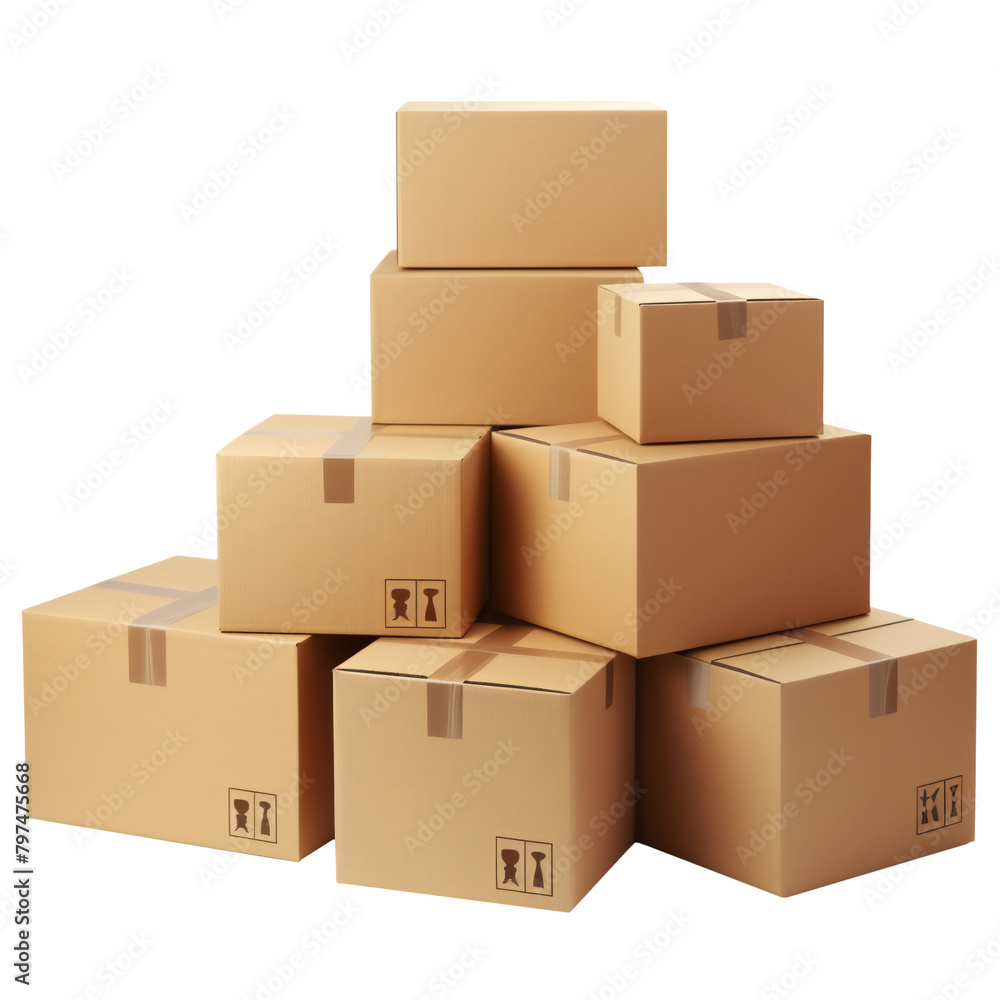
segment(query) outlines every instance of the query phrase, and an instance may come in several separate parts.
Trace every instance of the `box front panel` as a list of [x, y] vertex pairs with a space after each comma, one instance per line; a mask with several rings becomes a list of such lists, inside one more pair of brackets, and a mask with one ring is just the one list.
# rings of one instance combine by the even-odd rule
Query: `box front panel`
[[372, 277], [372, 376], [374, 420], [386, 423], [537, 425], [591, 420], [596, 417], [596, 293], [599, 283], [641, 281], [638, 270], [568, 272], [555, 269], [550, 277], [543, 272], [399, 269], [378, 269]]
[[613, 111], [399, 112], [397, 118], [397, 232], [399, 265], [406, 267], [563, 267], [664, 265], [666, 258], [666, 111], [653, 109]]
[[747, 336], [721, 340], [716, 303], [700, 303], [640, 306], [642, 361], [636, 378], [642, 403], [642, 443], [818, 435], [822, 431], [823, 303], [817, 300], [793, 301], [752, 301], [747, 304]]
[[493, 584], [491, 609], [598, 644], [633, 652], [636, 564], [636, 468], [632, 465], [597, 456], [558, 450], [505, 435], [493, 436]]
[[338, 881], [372, 886], [553, 909], [570, 909], [575, 903], [571, 880], [553, 886], [553, 876], [572, 840], [569, 746], [570, 695], [464, 684], [460, 739], [428, 735], [427, 680], [335, 671], [335, 744]]
[[[305, 786], [314, 775], [300, 758], [297, 732], [298, 684], [295, 647], [260, 637], [261, 641], [167, 631], [165, 649], [168, 672], [165, 686], [130, 682], [127, 632], [109, 625], [29, 615], [25, 619], [26, 754], [32, 766], [33, 816], [64, 823], [293, 860], [299, 859], [298, 805]], [[329, 795], [333, 790], [309, 785], [309, 794]]]
[[905, 862], [970, 842], [974, 837], [976, 667], [974, 643], [905, 656], [898, 660], [897, 711], [871, 719], [867, 666], [782, 688], [783, 796], [796, 812], [783, 836], [782, 892], [787, 895]]
[[313, 457], [281, 461], [226, 456], [218, 461], [219, 496], [220, 616], [224, 630], [254, 631], [444, 636], [462, 634], [461, 580], [461, 459], [451, 462], [353, 460], [353, 502], [325, 502], [324, 461]]
[[640, 530], [639, 655], [657, 655], [864, 613], [869, 609], [870, 440], [863, 435], [776, 442], [774, 446], [640, 467]]

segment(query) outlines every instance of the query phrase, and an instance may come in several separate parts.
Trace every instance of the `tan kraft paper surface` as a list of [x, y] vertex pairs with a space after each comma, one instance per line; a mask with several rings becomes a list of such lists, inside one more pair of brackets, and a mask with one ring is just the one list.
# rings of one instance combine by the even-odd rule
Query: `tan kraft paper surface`
[[33, 818], [297, 861], [334, 836], [330, 700], [333, 666], [356, 651], [365, 640], [327, 636], [222, 634], [218, 629], [216, 561], [178, 556], [24, 611], [25, 753], [31, 766]]
[[497, 432], [493, 440], [493, 610], [636, 655], [648, 656], [783, 628], [791, 621], [806, 624], [867, 612], [869, 603], [870, 437], [828, 426], [821, 437], [640, 446], [601, 421], [575, 425]]
[[642, 282], [638, 269], [422, 269], [397, 267], [393, 250], [371, 274], [371, 383], [374, 420], [385, 423], [528, 425], [591, 420], [597, 417], [597, 287], [605, 282]]
[[637, 809], [637, 840], [780, 895], [789, 895], [968, 843], [974, 839], [976, 670], [976, 642], [968, 637], [875, 609], [869, 615], [740, 642], [644, 660], [638, 664], [638, 776], [645, 793]]
[[217, 460], [221, 627], [228, 631], [307, 631], [311, 633], [461, 636], [486, 602], [488, 583], [488, 525], [489, 428], [480, 426], [425, 427], [374, 425], [369, 418], [278, 415], [267, 419], [219, 451]]
[[338, 881], [564, 911], [572, 908], [632, 843], [634, 804], [634, 661], [629, 657], [530, 626], [475, 623], [464, 639], [426, 643], [412, 639], [381, 639], [335, 671], [335, 718]]
[[628, 285], [609, 285], [599, 289], [598, 378], [599, 415], [640, 443], [672, 442], [817, 435], [822, 432], [823, 370], [823, 301], [768, 284], [714, 283], [710, 285], [656, 284], [634, 288]]
[[400, 267], [615, 267], [658, 266], [666, 264], [667, 112], [650, 103], [607, 102], [585, 103], [485, 102], [470, 110], [446, 103], [407, 103], [397, 111], [397, 243]]

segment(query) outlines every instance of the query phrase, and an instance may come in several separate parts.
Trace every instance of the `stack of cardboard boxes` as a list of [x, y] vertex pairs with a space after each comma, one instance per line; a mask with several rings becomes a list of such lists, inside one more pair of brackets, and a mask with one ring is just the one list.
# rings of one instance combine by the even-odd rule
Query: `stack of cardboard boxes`
[[218, 452], [219, 562], [177, 557], [24, 612], [26, 727], [35, 817], [298, 860], [336, 834], [339, 881], [563, 910], [572, 908], [635, 840], [784, 896], [972, 840], [974, 799], [975, 641], [868, 605], [870, 438], [822, 424], [823, 302], [768, 284], [643, 284], [637, 266], [666, 263], [666, 112], [649, 104], [496, 104], [458, 113], [448, 104], [407, 104], [397, 113], [398, 243], [371, 275], [373, 417], [272, 416]]

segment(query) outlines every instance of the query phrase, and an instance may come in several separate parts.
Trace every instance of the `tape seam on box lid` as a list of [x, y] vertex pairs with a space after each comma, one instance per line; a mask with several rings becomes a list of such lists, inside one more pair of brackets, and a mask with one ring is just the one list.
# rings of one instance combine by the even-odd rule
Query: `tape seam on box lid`
[[721, 341], [746, 338], [748, 322], [747, 309], [747, 300], [740, 296], [729, 293], [710, 285], [701, 283], [682, 283], [681, 287], [687, 288], [716, 301], [717, 317], [717, 339]]

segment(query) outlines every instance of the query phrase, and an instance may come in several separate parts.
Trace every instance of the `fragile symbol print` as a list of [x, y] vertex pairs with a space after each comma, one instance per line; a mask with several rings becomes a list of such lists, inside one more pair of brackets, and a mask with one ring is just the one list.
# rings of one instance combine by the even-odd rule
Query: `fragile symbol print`
[[275, 810], [276, 796], [272, 793], [263, 793], [241, 789], [229, 788], [229, 830], [230, 836], [273, 843], [277, 842], [276, 814]]
[[919, 786], [917, 790], [917, 831], [918, 835], [961, 823], [963, 816], [963, 776], [959, 775], [948, 779]]
[[510, 891], [517, 891], [541, 895], [552, 896], [552, 844], [543, 842], [534, 842], [498, 837], [496, 843], [497, 888]]
[[445, 608], [446, 580], [409, 580], [393, 579], [385, 581], [386, 597], [385, 628], [445, 628]]

